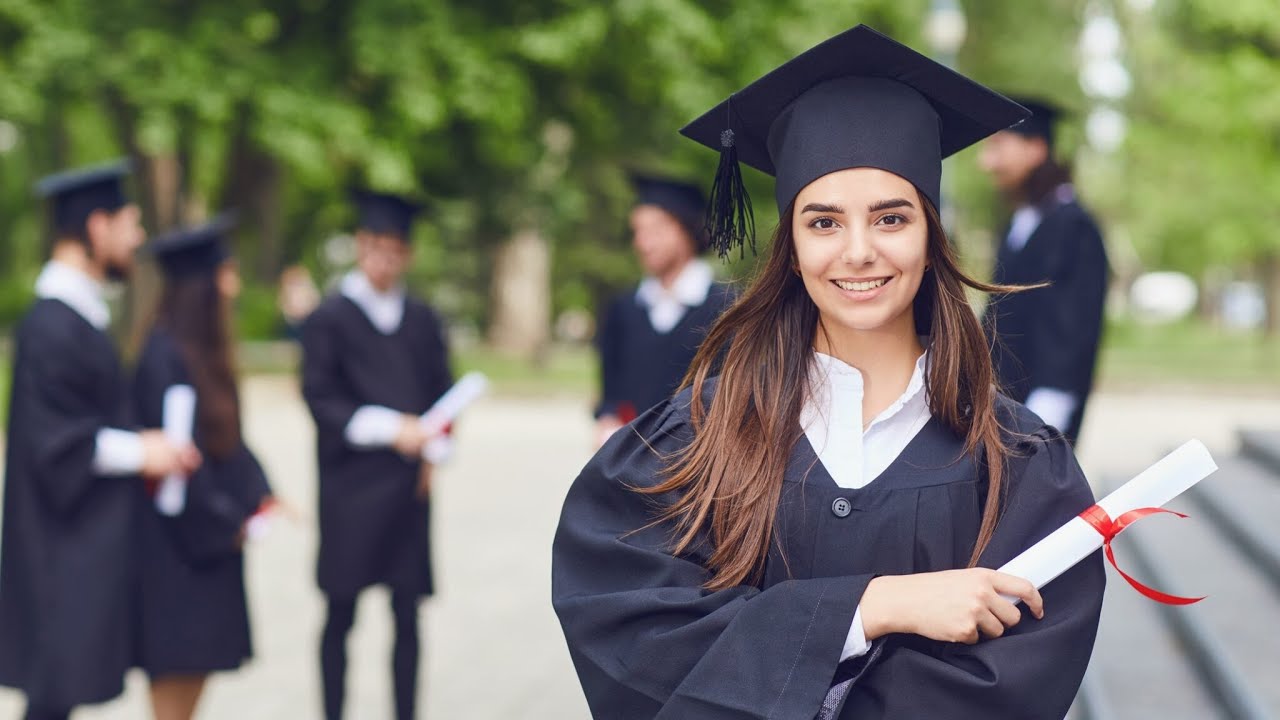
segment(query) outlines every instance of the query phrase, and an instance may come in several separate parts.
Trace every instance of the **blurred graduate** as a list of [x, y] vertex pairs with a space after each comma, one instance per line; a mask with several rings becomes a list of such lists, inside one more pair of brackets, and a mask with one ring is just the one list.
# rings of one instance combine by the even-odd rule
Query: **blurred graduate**
[[369, 586], [389, 587], [396, 631], [392, 662], [396, 715], [402, 720], [414, 717], [419, 656], [418, 609], [421, 600], [433, 592], [430, 533], [430, 491], [433, 466], [448, 438], [430, 435], [419, 419], [452, 384], [444, 324], [428, 304], [406, 293], [402, 279], [412, 260], [411, 225], [420, 207], [403, 198], [379, 193], [357, 193], [357, 267], [342, 279], [338, 292], [326, 298], [304, 323], [303, 336], [302, 390], [317, 427], [320, 543], [317, 578], [329, 604], [321, 644], [321, 664], [326, 718], [333, 720], [342, 717], [345, 689], [347, 636], [354, 621], [358, 596]]
[[226, 215], [209, 223], [168, 233], [148, 246], [163, 275], [163, 291], [140, 357], [132, 390], [136, 416], [144, 425], [167, 426], [165, 414], [174, 412], [175, 394], [189, 393], [195, 408], [184, 420], [205, 462], [191, 477], [165, 480], [180, 483], [176, 489], [162, 483], [138, 499], [139, 629], [138, 664], [149, 676], [155, 720], [191, 720], [209, 672], [236, 670], [252, 653], [242, 554], [243, 542], [265, 531], [274, 503], [264, 472], [243, 439], [230, 307], [241, 289], [237, 266], [228, 249], [232, 219]]
[[994, 570], [1094, 503], [1067, 441], [1020, 405], [993, 391], [991, 363], [980, 323], [967, 302], [966, 289], [1003, 291], [965, 276], [938, 218], [942, 159], [1025, 117], [1016, 104], [863, 25], [818, 45], [754, 82], [685, 127], [683, 134], [722, 153], [712, 195], [711, 243], [725, 253], [754, 237], [739, 162], [773, 175], [780, 222], [763, 266], [743, 295], [714, 325], [693, 363], [690, 386], [617, 432], [583, 470], [568, 492], [553, 549], [552, 599], [586, 698], [595, 718], [769, 718], [845, 720], [1063, 718], [1072, 702], [1091, 654], [1106, 582], [1099, 552], [1043, 588]]
[[713, 268], [699, 257], [707, 248], [704, 224], [706, 202], [702, 191], [694, 184], [646, 175], [631, 176], [637, 199], [628, 217], [633, 246], [645, 276], [638, 286], [614, 299], [602, 315], [595, 343], [600, 357], [601, 397], [595, 409], [598, 444], [641, 412], [671, 396], [678, 387], [709, 327], [734, 299], [729, 286], [715, 283]]
[[27, 695], [27, 719], [66, 718], [75, 706], [106, 701], [122, 693], [124, 675], [132, 663], [135, 633], [133, 598], [135, 564], [133, 535], [137, 497], [145, 491], [139, 475], [155, 480], [174, 473], [187, 474], [200, 466], [200, 455], [192, 446], [171, 444], [160, 430], [134, 431], [128, 415], [127, 387], [109, 328], [111, 317], [104, 295], [106, 282], [128, 278], [135, 252], [145, 238], [138, 207], [125, 196], [126, 164], [116, 163], [46, 177], [36, 188], [49, 202], [51, 257], [36, 280], [36, 300], [16, 329], [7, 439], [3, 536], [0, 542], [0, 684], [21, 690]]
[[983, 144], [979, 161], [1014, 210], [1006, 231], [1000, 237], [993, 276], [995, 284], [1028, 285], [1046, 283], [1044, 287], [992, 298], [984, 317], [998, 380], [1004, 391], [1076, 442], [1091, 389], [1102, 331], [1109, 268], [1101, 231], [1091, 214], [1079, 204], [1068, 168], [1056, 160], [1055, 126], [1062, 112], [1044, 99], [1018, 98], [1033, 115], [1016, 126], [996, 134]]

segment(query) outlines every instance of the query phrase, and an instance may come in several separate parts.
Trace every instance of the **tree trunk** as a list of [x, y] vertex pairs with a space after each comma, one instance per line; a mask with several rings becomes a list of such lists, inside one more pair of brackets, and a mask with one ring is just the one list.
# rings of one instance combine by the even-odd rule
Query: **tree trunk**
[[1263, 253], [1259, 260], [1259, 270], [1261, 277], [1264, 301], [1265, 313], [1264, 335], [1268, 338], [1275, 338], [1280, 335], [1280, 250], [1270, 250]]
[[283, 263], [283, 186], [284, 174], [278, 162], [257, 147], [251, 136], [252, 128], [251, 110], [243, 107], [238, 110], [228, 156], [228, 166], [218, 209], [235, 209], [240, 215], [238, 255], [252, 278], [263, 283], [274, 283]]
[[544, 357], [550, 338], [551, 291], [550, 284], [550, 251], [547, 241], [538, 230], [526, 229], [517, 232], [497, 250], [491, 283], [492, 303], [492, 320], [489, 332], [489, 342], [499, 352], [531, 362], [540, 362]]

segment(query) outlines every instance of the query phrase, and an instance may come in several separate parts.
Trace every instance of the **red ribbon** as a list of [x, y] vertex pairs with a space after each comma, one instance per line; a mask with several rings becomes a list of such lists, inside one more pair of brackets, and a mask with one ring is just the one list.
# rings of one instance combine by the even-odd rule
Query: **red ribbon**
[[1154, 589], [1145, 585], [1123, 571], [1117, 565], [1111, 543], [1117, 535], [1137, 520], [1158, 513], [1165, 513], [1175, 515], [1181, 518], [1187, 518], [1184, 514], [1161, 508], [1148, 507], [1136, 509], [1123, 514], [1113, 521], [1105, 511], [1096, 504], [1083, 512], [1079, 516], [1103, 536], [1105, 553], [1108, 560], [1118, 573], [1135, 589], [1144, 596], [1162, 603], [1172, 605], [1190, 605], [1204, 599], [1204, 597], [1191, 598], [1172, 595]]

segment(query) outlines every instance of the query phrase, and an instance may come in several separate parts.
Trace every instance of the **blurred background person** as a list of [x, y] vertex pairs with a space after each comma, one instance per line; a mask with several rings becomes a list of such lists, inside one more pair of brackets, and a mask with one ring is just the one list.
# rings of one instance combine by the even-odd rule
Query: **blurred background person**
[[134, 648], [133, 569], [134, 508], [140, 474], [151, 480], [196, 469], [201, 459], [194, 448], [174, 446], [159, 430], [129, 431], [126, 386], [113, 340], [107, 333], [111, 318], [103, 285], [130, 276], [135, 251], [145, 238], [138, 207], [127, 198], [123, 185], [128, 165], [115, 163], [46, 177], [36, 187], [50, 202], [52, 253], [36, 283], [36, 299], [16, 331], [7, 443], [3, 535], [0, 545], [0, 683], [26, 693], [28, 720], [66, 718], [77, 705], [105, 702], [121, 693]]
[[1018, 101], [1034, 113], [1027, 120], [984, 141], [978, 160], [1014, 211], [997, 249], [993, 283], [1003, 285], [1032, 285], [1046, 282], [1045, 287], [993, 298], [984, 317], [1000, 387], [1013, 399], [1022, 403], [1074, 443], [1079, 433], [1094, 374], [1103, 325], [1109, 270], [1102, 234], [1092, 215], [1078, 202], [1068, 166], [1055, 160], [1055, 124], [1061, 112], [1048, 101], [1023, 98]]
[[419, 657], [418, 609], [421, 600], [433, 592], [430, 532], [430, 488], [432, 464], [423, 458], [431, 439], [419, 419], [452, 384], [444, 326], [431, 307], [407, 293], [401, 281], [412, 260], [411, 224], [420, 207], [398, 196], [363, 191], [357, 194], [357, 267], [342, 279], [339, 292], [325, 299], [307, 320], [303, 332], [302, 391], [317, 427], [320, 543], [317, 581], [328, 602], [321, 644], [321, 663], [325, 717], [332, 720], [342, 717], [345, 694], [347, 636], [354, 621], [358, 596], [367, 587], [383, 584], [391, 589], [395, 629], [392, 669], [396, 715], [401, 720], [414, 718]]
[[305, 265], [299, 263], [287, 266], [280, 272], [277, 298], [287, 337], [297, 339], [300, 335], [302, 326], [309, 315], [320, 302], [321, 296], [310, 272]]
[[703, 227], [706, 200], [698, 186], [676, 180], [636, 174], [631, 177], [637, 198], [628, 218], [633, 248], [645, 275], [638, 287], [615, 298], [603, 314], [596, 340], [600, 364], [600, 400], [595, 410], [597, 445], [602, 445], [610, 435], [648, 408], [672, 396], [711, 325], [734, 299], [730, 287], [716, 284], [713, 268], [699, 257], [707, 249]]
[[273, 500], [265, 474], [244, 441], [235, 366], [231, 310], [241, 285], [236, 262], [229, 254], [225, 238], [233, 222], [225, 216], [201, 226], [175, 231], [154, 241], [150, 248], [164, 276], [158, 312], [139, 359], [133, 389], [136, 416], [144, 425], [163, 426], [168, 394], [183, 386], [195, 393], [194, 439], [205, 463], [186, 480], [185, 503], [179, 508], [163, 508], [152, 493], [142, 498], [137, 520], [140, 567], [138, 664], [150, 677], [152, 707], [156, 720], [191, 720], [210, 672], [235, 670], [253, 654], [244, 579], [242, 543], [265, 530]]

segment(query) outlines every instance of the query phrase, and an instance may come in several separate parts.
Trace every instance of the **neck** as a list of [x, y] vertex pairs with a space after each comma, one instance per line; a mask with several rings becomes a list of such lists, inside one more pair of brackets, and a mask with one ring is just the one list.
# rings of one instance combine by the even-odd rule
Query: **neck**
[[851, 330], [820, 324], [814, 340], [814, 350], [834, 357], [859, 370], [863, 378], [865, 418], [868, 422], [905, 391], [914, 372], [916, 362], [924, 350], [915, 331], [913, 313], [907, 312], [886, 326], [870, 330]]
[[657, 274], [656, 277], [664, 289], [671, 289], [680, 276], [693, 260], [693, 257], [688, 257], [674, 264], [664, 272]]
[[81, 242], [74, 240], [64, 240], [56, 243], [51, 256], [52, 260], [80, 271], [99, 282], [104, 282], [106, 275], [104, 268], [90, 257], [85, 247]]

